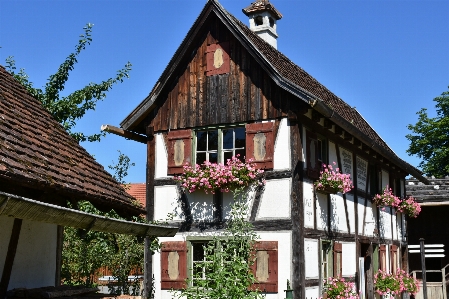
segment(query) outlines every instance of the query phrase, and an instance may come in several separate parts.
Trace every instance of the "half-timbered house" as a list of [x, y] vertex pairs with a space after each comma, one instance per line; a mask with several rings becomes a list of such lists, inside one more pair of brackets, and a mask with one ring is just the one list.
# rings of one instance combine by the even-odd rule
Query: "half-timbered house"
[[[342, 276], [356, 281], [359, 289], [373, 299], [373, 269], [381, 268], [389, 271], [405, 265], [403, 250], [405, 243], [405, 217], [388, 209], [383, 210], [375, 207], [370, 199], [386, 185], [391, 186], [396, 194], [403, 195], [406, 175], [411, 174], [423, 180], [420, 172], [399, 158], [355, 109], [351, 107], [276, 49], [277, 25], [282, 16], [268, 0], [254, 2], [242, 11], [249, 17], [249, 27], [230, 14], [216, 0], [209, 0], [149, 94], [121, 123], [121, 129], [109, 127], [109, 131], [139, 141], [147, 139], [147, 215], [149, 219], [164, 219], [173, 211], [180, 230], [173, 240], [160, 239], [165, 243], [162, 252], [147, 258], [146, 271], [147, 285], [154, 274], [157, 298], [171, 298], [169, 290], [183, 288], [199, 248], [212, 232], [217, 232], [228, 217], [231, 196], [227, 193], [206, 194], [201, 192], [183, 193], [172, 177], [183, 172], [183, 165], [205, 161], [224, 162], [232, 155], [240, 154], [255, 160], [258, 167], [265, 169], [266, 186], [249, 197], [250, 211], [248, 218], [261, 238], [256, 250], [264, 251], [268, 268], [257, 272], [258, 286], [271, 298], [284, 298], [287, 279], [291, 281], [295, 298], [316, 298], [320, 296], [323, 277]], [[315, 191], [313, 183], [319, 176], [322, 164], [334, 163], [351, 176], [355, 187], [348, 194], [328, 194]]]
[[[7, 291], [17, 288], [35, 288], [60, 285], [61, 279], [61, 258], [64, 226], [71, 226], [80, 229], [145, 236], [153, 235], [166, 236], [174, 235], [178, 229], [174, 227], [164, 227], [106, 218], [101, 216], [81, 212], [76, 209], [78, 201], [88, 201], [103, 212], [114, 209], [124, 217], [138, 216], [145, 211], [139, 204], [135, 204], [133, 199], [93, 157], [82, 148], [46, 110], [37, 99], [33, 98], [19, 82], [0, 65], [0, 298], [4, 299]], [[69, 203], [75, 208], [68, 208]]]

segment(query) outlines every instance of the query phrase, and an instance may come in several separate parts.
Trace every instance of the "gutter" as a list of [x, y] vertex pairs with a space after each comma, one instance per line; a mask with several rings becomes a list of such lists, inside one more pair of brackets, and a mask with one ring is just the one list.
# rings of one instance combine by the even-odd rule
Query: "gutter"
[[346, 131], [360, 140], [364, 143], [368, 145], [375, 151], [391, 161], [404, 169], [411, 175], [417, 179], [425, 184], [430, 184], [429, 180], [423, 176], [421, 172], [406, 162], [401, 159], [395, 154], [383, 148], [378, 145], [372, 140], [358, 129], [351, 123], [342, 117], [322, 101], [317, 99], [310, 103], [313, 109], [323, 114], [325, 118], [331, 119], [336, 124], [341, 127]]

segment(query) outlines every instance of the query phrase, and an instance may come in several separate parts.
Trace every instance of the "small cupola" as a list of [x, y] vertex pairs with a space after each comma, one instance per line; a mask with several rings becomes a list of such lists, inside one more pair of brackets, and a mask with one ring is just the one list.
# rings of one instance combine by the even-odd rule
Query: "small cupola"
[[276, 31], [276, 21], [282, 18], [282, 14], [267, 0], [257, 0], [247, 7], [242, 10], [249, 18], [250, 25], [250, 29], [272, 46], [277, 49], [277, 39], [278, 35]]

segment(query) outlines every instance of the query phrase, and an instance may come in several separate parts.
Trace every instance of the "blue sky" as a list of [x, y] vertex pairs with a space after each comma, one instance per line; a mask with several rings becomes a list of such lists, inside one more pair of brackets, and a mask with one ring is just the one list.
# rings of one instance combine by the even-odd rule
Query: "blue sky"
[[[373, 0], [341, 1], [307, 0], [271, 0], [284, 17], [278, 23], [278, 49], [350, 105], [355, 107], [398, 155], [416, 167], [421, 160], [407, 155], [408, 141], [404, 136], [410, 132], [406, 126], [417, 122], [416, 112], [425, 107], [434, 115], [434, 98], [447, 89], [449, 84], [449, 1]], [[86, 133], [97, 133], [102, 124], [118, 125], [148, 94], [204, 5], [206, 0], [119, 0], [59, 0], [55, 1], [35, 0], [0, 0], [0, 64], [4, 65], [6, 57], [14, 55], [18, 67], [23, 67], [37, 87], [43, 86], [48, 76], [56, 71], [59, 65], [74, 48], [85, 24], [93, 22], [93, 42], [80, 56], [66, 86], [67, 93], [93, 82], [99, 82], [112, 76], [129, 61], [134, 65], [130, 78], [115, 86], [104, 101], [98, 104], [96, 111], [90, 112], [79, 122], [78, 129]], [[82, 144], [105, 168], [118, 158], [117, 149], [127, 154], [135, 164], [126, 180], [130, 182], [145, 182], [146, 145], [109, 135], [99, 143], [86, 143]], [[219, 1], [228, 11], [247, 24], [247, 17], [240, 11], [252, 1], [223, 0]]]

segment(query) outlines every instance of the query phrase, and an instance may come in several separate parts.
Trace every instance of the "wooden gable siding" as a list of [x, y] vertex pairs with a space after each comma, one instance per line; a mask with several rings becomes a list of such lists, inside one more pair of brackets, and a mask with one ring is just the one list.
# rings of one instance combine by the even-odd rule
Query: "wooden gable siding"
[[[198, 40], [197, 47], [186, 52], [192, 53], [192, 57], [187, 57], [185, 61], [173, 75], [175, 79], [167, 90], [163, 91], [157, 100], [155, 109], [148, 116], [144, 124], [153, 126], [155, 131], [164, 131], [170, 129], [178, 129], [216, 124], [233, 123], [270, 119], [286, 116], [289, 108], [289, 103], [299, 103], [300, 100], [296, 98], [276, 85], [256, 62], [239, 42], [215, 16], [211, 16], [203, 27], [205, 31], [197, 35]], [[223, 42], [229, 42], [230, 72], [226, 74], [206, 76], [206, 50], [208, 45]]]

